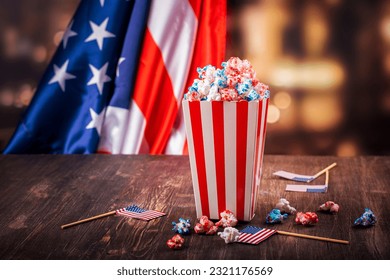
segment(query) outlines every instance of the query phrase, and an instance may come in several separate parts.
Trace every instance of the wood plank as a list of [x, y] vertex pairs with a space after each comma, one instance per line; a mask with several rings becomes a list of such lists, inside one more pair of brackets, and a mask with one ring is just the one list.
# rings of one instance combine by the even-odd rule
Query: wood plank
[[[265, 214], [271, 210], [280, 197], [284, 197], [300, 211], [315, 211], [320, 204], [332, 199], [342, 207], [337, 215], [318, 213], [320, 221], [317, 225], [310, 227], [297, 226], [291, 217], [282, 224], [268, 227], [287, 231], [350, 240], [350, 245], [335, 244], [284, 236], [276, 235], [257, 246], [238, 244], [226, 244], [217, 236], [200, 236], [193, 233], [187, 237], [184, 249], [176, 251], [168, 249], [165, 242], [174, 235], [171, 223], [180, 217], [189, 218], [194, 222], [196, 217], [188, 157], [183, 156], [69, 155], [0, 155], [0, 162], [0, 259], [390, 259], [390, 226], [385, 217], [390, 210], [389, 202], [390, 182], [390, 157], [379, 156], [346, 158], [299, 156], [265, 156], [263, 178], [258, 197], [256, 216], [250, 224], [264, 227]], [[330, 185], [327, 194], [284, 192], [288, 181], [272, 176], [273, 172], [281, 169], [303, 174], [313, 174], [333, 162], [337, 162], [338, 166], [330, 171]], [[167, 216], [148, 222], [139, 221], [118, 216], [109, 217], [64, 230], [59, 229], [62, 224], [124, 207], [132, 203], [151, 209], [156, 209], [166, 212]], [[378, 224], [371, 228], [361, 229], [352, 226], [353, 220], [363, 213], [365, 207], [370, 207], [378, 217]], [[322, 176], [310, 184], [323, 183], [326, 177]], [[240, 223], [239, 228], [246, 226]]]

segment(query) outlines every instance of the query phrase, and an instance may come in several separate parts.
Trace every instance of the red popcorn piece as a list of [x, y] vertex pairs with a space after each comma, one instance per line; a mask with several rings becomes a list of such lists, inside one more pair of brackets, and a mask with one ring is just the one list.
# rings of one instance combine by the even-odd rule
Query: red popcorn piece
[[328, 201], [323, 204], [319, 206], [319, 210], [322, 211], [326, 211], [334, 214], [339, 212], [339, 205], [332, 201]]
[[205, 233], [204, 226], [202, 224], [198, 223], [197, 223], [194, 228], [195, 233], [200, 234]]
[[236, 217], [234, 216], [233, 212], [229, 210], [225, 210], [225, 211], [220, 213], [221, 219], [221, 220], [214, 224], [218, 227], [222, 226], [223, 227], [233, 227], [237, 225], [238, 221]]
[[183, 244], [184, 242], [184, 238], [183, 238], [178, 234], [177, 234], [171, 238], [171, 240], [178, 244]]
[[218, 229], [211, 220], [209, 220], [207, 216], [202, 216], [199, 221], [200, 222], [196, 224], [194, 228], [195, 233], [200, 234], [212, 235], [216, 233]]
[[183, 238], [178, 234], [177, 234], [174, 236], [166, 242], [167, 246], [172, 249], [179, 249], [183, 246], [184, 242], [184, 238]]
[[308, 212], [304, 213], [302, 212], [298, 212], [296, 215], [295, 221], [297, 224], [301, 224], [305, 226], [308, 225], [312, 225], [318, 222], [318, 217], [316, 213], [312, 212]]
[[206, 233], [206, 235], [215, 235], [217, 233], [218, 229], [218, 227], [216, 226], [212, 226]]

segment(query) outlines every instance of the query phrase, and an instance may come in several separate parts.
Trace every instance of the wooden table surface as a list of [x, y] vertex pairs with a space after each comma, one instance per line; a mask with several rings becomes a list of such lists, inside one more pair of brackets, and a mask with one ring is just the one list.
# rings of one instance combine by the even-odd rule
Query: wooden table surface
[[[183, 217], [196, 221], [196, 217], [188, 156], [172, 156], [48, 155], [0, 155], [0, 259], [390, 259], [390, 199], [390, 157], [364, 157], [346, 158], [303, 156], [265, 156], [263, 174], [255, 217], [250, 224], [265, 227], [264, 220], [267, 212], [271, 210], [280, 197], [284, 197], [300, 211], [314, 211], [327, 200], [333, 200], [340, 204], [340, 212], [336, 215], [319, 213], [319, 223], [311, 227], [297, 226], [290, 216], [283, 224], [267, 227], [287, 231], [350, 240], [350, 245], [336, 244], [279, 235], [275, 235], [256, 246], [236, 243], [227, 245], [217, 236], [201, 236], [193, 233], [185, 238], [184, 249], [175, 251], [168, 248], [164, 242], [173, 236], [171, 222]], [[284, 190], [288, 181], [274, 177], [272, 173], [281, 169], [303, 174], [312, 174], [333, 162], [339, 165], [331, 171], [328, 193], [292, 193]], [[127, 206], [132, 203], [151, 209], [158, 209], [166, 212], [167, 216], [148, 222], [117, 216], [112, 216], [63, 230], [59, 225]], [[365, 207], [371, 207], [378, 219], [378, 224], [369, 228], [357, 228], [352, 226], [354, 219], [362, 214]], [[323, 175], [312, 183], [323, 184]], [[246, 225], [239, 223], [239, 229]]]

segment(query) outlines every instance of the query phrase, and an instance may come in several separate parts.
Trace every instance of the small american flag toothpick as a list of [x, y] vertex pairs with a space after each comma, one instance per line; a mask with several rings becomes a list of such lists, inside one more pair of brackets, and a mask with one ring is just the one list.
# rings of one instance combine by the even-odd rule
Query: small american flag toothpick
[[88, 218], [84, 219], [78, 221], [63, 225], [60, 227], [63, 229], [83, 223], [87, 222], [101, 218], [114, 215], [120, 215], [137, 219], [139, 219], [144, 221], [148, 221], [165, 215], [167, 214], [160, 211], [154, 210], [148, 210], [141, 208], [136, 205], [132, 205], [127, 207], [105, 213]]
[[166, 215], [165, 213], [155, 210], [148, 210], [141, 208], [136, 205], [132, 205], [125, 208], [120, 209], [116, 210], [116, 215], [122, 215], [124, 216], [142, 220], [147, 221]]
[[256, 245], [265, 240], [271, 236], [276, 233], [276, 230], [267, 229], [253, 226], [248, 226], [246, 227], [240, 231], [238, 242], [243, 243], [253, 244]]

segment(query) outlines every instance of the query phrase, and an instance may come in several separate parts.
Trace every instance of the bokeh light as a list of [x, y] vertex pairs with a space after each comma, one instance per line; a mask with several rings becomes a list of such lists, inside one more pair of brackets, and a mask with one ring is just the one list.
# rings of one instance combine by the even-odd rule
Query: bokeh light
[[340, 104], [329, 94], [318, 96], [310, 96], [306, 98], [302, 103], [301, 110], [301, 118], [303, 127], [306, 129], [320, 132], [328, 130], [337, 125], [341, 121], [342, 117], [342, 112], [340, 109]]
[[276, 106], [280, 109], [285, 109], [289, 107], [291, 103], [291, 97], [289, 93], [285, 91], [280, 91], [275, 94], [273, 101]]
[[6, 89], [1, 92], [0, 93], [0, 101], [1, 105], [8, 107], [9, 106], [13, 105], [14, 101], [14, 95], [12, 91], [8, 89]]
[[275, 123], [279, 120], [280, 116], [280, 111], [277, 107], [273, 105], [269, 105], [267, 118], [267, 122], [273, 124], [271, 123]]
[[43, 46], [36, 46], [33, 53], [33, 57], [36, 62], [41, 63], [45, 61], [47, 57], [47, 49]]
[[356, 156], [358, 153], [358, 148], [355, 142], [351, 140], [345, 140], [338, 145], [337, 150], [337, 156], [344, 157], [349, 157]]
[[56, 32], [53, 38], [53, 43], [56, 45], [54, 46], [58, 46], [61, 42], [64, 34], [64, 31], [60, 31]]

